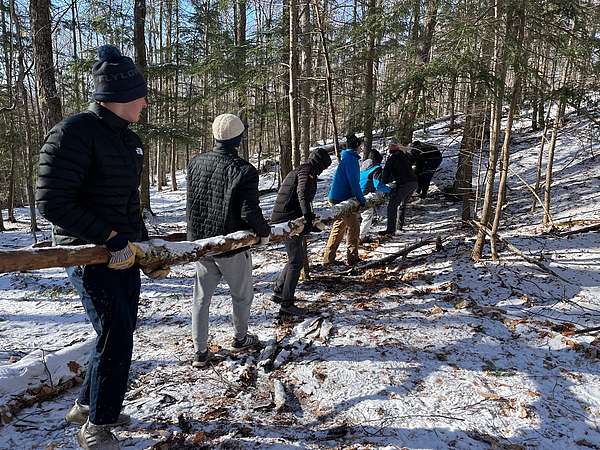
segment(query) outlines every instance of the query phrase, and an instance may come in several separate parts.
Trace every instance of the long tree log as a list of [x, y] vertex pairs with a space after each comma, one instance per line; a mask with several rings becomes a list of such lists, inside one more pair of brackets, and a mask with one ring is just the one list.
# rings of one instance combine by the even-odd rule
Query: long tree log
[[[152, 239], [146, 242], [136, 243], [145, 255], [136, 259], [140, 266], [152, 270], [160, 267], [177, 265], [195, 261], [204, 256], [220, 254], [257, 244], [260, 238], [253, 233], [244, 231], [191, 242], [177, 240], [185, 239], [185, 233], [173, 233], [161, 239]], [[109, 261], [109, 253], [104, 246], [85, 245], [77, 246], [35, 247], [16, 250], [0, 250], [0, 273], [82, 265], [105, 264]], [[360, 207], [359, 202], [353, 198], [337, 204], [331, 208], [329, 218], [334, 219], [382, 204], [385, 200], [385, 194], [378, 192], [367, 194], [365, 207]], [[304, 219], [300, 218], [285, 224], [278, 224], [272, 227], [270, 242], [280, 242], [291, 236], [301, 233], [304, 226]]]
[[[177, 265], [195, 261], [204, 256], [220, 254], [256, 244], [261, 240], [255, 233], [245, 231], [191, 242], [168, 242], [164, 240], [152, 240], [145, 242], [137, 243], [144, 255], [136, 260], [140, 266], [151, 270], [159, 267]], [[106, 264], [109, 260], [109, 253], [104, 246], [86, 245], [82, 246], [59, 246], [48, 248], [34, 248], [0, 251], [0, 273], [70, 266], [96, 264]], [[273, 227], [270, 238], [272, 242], [282, 241], [290, 236], [299, 234], [303, 229], [305, 219], [301, 218], [284, 224], [278, 224]]]

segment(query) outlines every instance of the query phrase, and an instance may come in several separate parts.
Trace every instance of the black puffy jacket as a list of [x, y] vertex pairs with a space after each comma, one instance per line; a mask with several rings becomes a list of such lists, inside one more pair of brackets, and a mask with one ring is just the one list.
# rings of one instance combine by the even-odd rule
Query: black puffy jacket
[[129, 123], [95, 102], [85, 112], [69, 117], [53, 127], [46, 137], [40, 153], [36, 198], [37, 207], [42, 215], [54, 225], [54, 239], [57, 245], [76, 245], [86, 243], [103, 244], [113, 229], [124, 235], [132, 242], [146, 240], [148, 235], [142, 219], [138, 189], [143, 165], [143, 146], [138, 136], [128, 128]]
[[324, 149], [318, 148], [313, 151], [307, 161], [296, 169], [290, 172], [283, 181], [274, 204], [271, 219], [273, 223], [281, 223], [313, 213], [311, 203], [313, 201], [317, 188], [317, 178], [320, 173], [331, 164], [331, 159]]
[[270, 236], [270, 227], [264, 218], [259, 205], [258, 190], [259, 175], [253, 165], [238, 156], [236, 148], [218, 143], [212, 151], [197, 155], [190, 162], [188, 168], [187, 211], [187, 234], [189, 240], [197, 240], [244, 230], [250, 230], [262, 237]]
[[398, 186], [409, 182], [416, 182], [417, 178], [412, 168], [410, 157], [404, 152], [399, 150], [390, 154], [386, 161], [381, 179], [383, 183], [388, 184], [395, 181]]
[[415, 173], [419, 175], [424, 172], [434, 172], [440, 165], [442, 161], [442, 155], [437, 146], [417, 141], [415, 141], [410, 145], [412, 161], [415, 166]]

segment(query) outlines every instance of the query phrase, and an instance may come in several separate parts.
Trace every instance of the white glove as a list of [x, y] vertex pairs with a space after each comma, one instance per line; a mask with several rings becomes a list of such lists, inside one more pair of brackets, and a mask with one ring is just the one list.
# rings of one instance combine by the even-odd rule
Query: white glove
[[268, 244], [270, 240], [270, 236], [266, 236], [268, 237], [261, 237], [259, 243], [259, 245], [266, 245]]
[[312, 226], [322, 232], [328, 230], [328, 227], [319, 219], [315, 219], [313, 222]]

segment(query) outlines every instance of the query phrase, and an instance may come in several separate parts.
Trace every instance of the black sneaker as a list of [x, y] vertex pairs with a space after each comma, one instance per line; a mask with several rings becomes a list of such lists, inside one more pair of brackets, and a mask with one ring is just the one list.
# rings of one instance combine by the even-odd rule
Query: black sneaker
[[281, 315], [288, 315], [292, 316], [303, 317], [308, 315], [308, 313], [305, 308], [300, 308], [295, 305], [292, 303], [286, 303], [281, 305], [279, 313]]
[[198, 352], [196, 353], [192, 362], [192, 366], [198, 368], [203, 368], [207, 366], [208, 364], [212, 359], [213, 355], [207, 350], [204, 352]]
[[377, 233], [379, 237], [390, 237], [395, 235], [395, 232], [393, 231], [384, 230], [382, 231], [378, 231]]
[[261, 343], [257, 335], [248, 333], [242, 340], [234, 339], [231, 346], [231, 351], [235, 353], [235, 352], [239, 352], [251, 348], [258, 348]]
[[283, 302], [283, 298], [280, 296], [276, 294], [273, 294], [271, 298], [271, 301], [278, 304], [282, 304]]

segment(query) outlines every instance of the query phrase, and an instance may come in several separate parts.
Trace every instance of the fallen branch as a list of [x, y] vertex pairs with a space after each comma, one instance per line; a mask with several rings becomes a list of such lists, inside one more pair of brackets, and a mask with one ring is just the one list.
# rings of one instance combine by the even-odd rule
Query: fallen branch
[[[543, 272], [553, 276], [569, 284], [573, 284], [564, 278], [542, 263], [534, 258], [527, 255], [506, 239], [498, 234], [496, 234], [496, 239], [501, 242], [514, 254], [520, 257], [529, 263], [536, 266]], [[492, 236], [492, 232], [489, 228], [485, 227], [478, 221], [472, 220], [471, 222], [476, 229], [481, 229], [490, 237]]]
[[422, 247], [435, 243], [438, 251], [440, 250], [442, 240], [440, 236], [424, 239], [414, 244], [404, 248], [381, 259], [360, 264], [350, 269], [347, 273], [350, 274], [355, 274], [359, 272], [363, 272], [366, 270], [388, 265], [400, 257], [404, 258], [411, 252]]
[[598, 326], [596, 327], [586, 328], [578, 330], [571, 332], [572, 335], [576, 335], [587, 334], [591, 333], [598, 332], [600, 331], [600, 326]]
[[558, 233], [558, 236], [563, 237], [577, 234], [600, 230], [600, 223], [596, 223], [598, 224], [595, 224], [579, 228], [565, 231]]
[[[257, 244], [260, 240], [256, 234], [248, 231], [241, 231], [224, 236], [220, 236], [191, 242], [170, 242], [163, 240], [151, 240], [146, 242], [136, 243], [145, 255], [137, 260], [138, 264], [144, 268], [153, 269], [164, 266], [170, 266], [188, 263], [200, 259], [201, 257], [220, 254]], [[84, 246], [60, 246], [48, 248], [34, 248], [0, 251], [0, 273], [28, 270], [35, 270], [56, 267], [64, 267], [93, 264], [106, 264], [109, 260], [109, 254], [104, 246], [86, 245]], [[272, 242], [280, 242], [290, 236], [298, 234], [303, 230], [305, 219], [301, 218], [284, 224], [277, 224], [272, 229], [270, 238]]]

